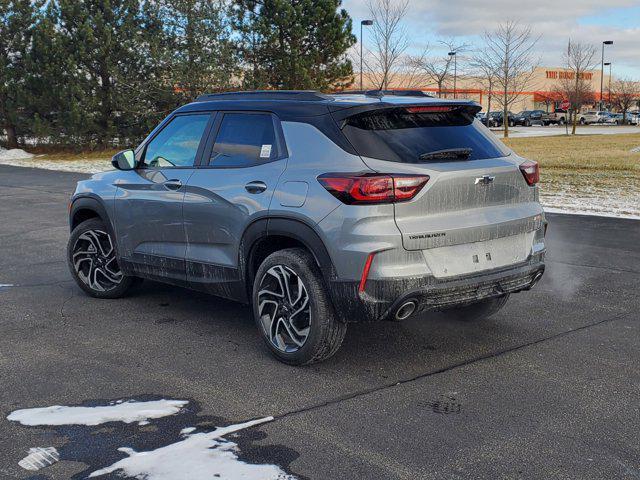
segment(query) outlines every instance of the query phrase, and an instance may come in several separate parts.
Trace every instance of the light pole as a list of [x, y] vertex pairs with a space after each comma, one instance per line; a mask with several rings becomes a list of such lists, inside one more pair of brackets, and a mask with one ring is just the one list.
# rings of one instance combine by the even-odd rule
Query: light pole
[[451, 51], [447, 53], [449, 54], [448, 55], [453, 57], [454, 63], [454, 90], [453, 95], [454, 93], [454, 99], [457, 98], [457, 92], [456, 94], [457, 88], [457, 55], [456, 57], [457, 52], [455, 51]]
[[611, 106], [611, 85], [612, 67], [612, 63], [610, 62], [606, 62], [605, 61], [604, 66], [609, 66], [609, 70], [608, 87], [608, 99], [609, 109]]
[[604, 64], [604, 49], [605, 45], [612, 45], [613, 41], [608, 40], [610, 41], [603, 41], [602, 43], [602, 47], [601, 68], [601, 75], [600, 96], [600, 106], [599, 110], [602, 110], [602, 106], [603, 102], [602, 103], [603, 91], [603, 86]]
[[361, 25], [360, 40], [360, 90], [363, 90], [363, 26], [369, 26], [373, 25], [373, 21], [371, 20], [362, 20], [360, 24]]

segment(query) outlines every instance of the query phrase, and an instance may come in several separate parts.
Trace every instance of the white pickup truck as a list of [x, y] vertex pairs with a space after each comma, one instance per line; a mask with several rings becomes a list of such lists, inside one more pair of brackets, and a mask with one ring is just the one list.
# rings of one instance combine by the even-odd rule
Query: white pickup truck
[[569, 113], [565, 110], [560, 109], [556, 109], [555, 112], [547, 114], [545, 119], [548, 124], [552, 124], [563, 125], [568, 122], [570, 117]]

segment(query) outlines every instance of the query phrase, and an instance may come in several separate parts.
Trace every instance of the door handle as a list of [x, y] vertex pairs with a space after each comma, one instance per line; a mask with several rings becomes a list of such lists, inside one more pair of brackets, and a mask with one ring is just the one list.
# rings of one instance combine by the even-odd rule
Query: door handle
[[260, 181], [253, 181], [246, 184], [245, 188], [249, 193], [254, 194], [258, 194], [263, 192], [267, 189], [267, 185], [264, 182]]
[[166, 188], [170, 190], [177, 190], [181, 188], [182, 184], [181, 180], [175, 179], [164, 181], [162, 185]]

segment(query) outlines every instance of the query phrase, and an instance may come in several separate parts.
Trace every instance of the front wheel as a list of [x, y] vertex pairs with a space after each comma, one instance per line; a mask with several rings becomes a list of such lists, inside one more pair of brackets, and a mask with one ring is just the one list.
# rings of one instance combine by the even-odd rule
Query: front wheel
[[124, 296], [139, 279], [123, 274], [118, 264], [114, 242], [102, 220], [94, 218], [83, 222], [74, 229], [69, 240], [67, 250], [67, 260], [70, 271], [74, 279], [80, 288], [89, 295], [98, 298], [118, 298]]
[[320, 270], [309, 252], [299, 247], [278, 251], [268, 256], [259, 267], [255, 277], [252, 296], [254, 316], [258, 328], [267, 347], [278, 360], [291, 365], [303, 365], [318, 362], [329, 358], [335, 354], [341, 345], [348, 326], [338, 319], [328, 295]]
[[506, 303], [509, 297], [509, 293], [499, 297], [486, 299], [485, 299], [472, 304], [459, 307], [455, 307], [445, 310], [444, 313], [455, 320], [470, 322], [482, 320], [488, 318], [498, 312]]

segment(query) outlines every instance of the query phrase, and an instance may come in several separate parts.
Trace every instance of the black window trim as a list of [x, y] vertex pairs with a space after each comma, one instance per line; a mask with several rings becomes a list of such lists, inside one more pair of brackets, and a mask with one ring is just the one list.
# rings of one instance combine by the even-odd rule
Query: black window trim
[[[217, 170], [232, 169], [251, 168], [256, 166], [268, 164], [277, 161], [289, 158], [288, 150], [286, 144], [280, 120], [277, 115], [270, 111], [248, 110], [221, 110], [216, 112], [217, 114], [215, 120], [212, 125], [203, 152], [195, 168], [204, 169], [219, 169]], [[277, 149], [279, 154], [278, 156], [267, 161], [252, 165], [236, 166], [223, 166], [209, 165], [210, 157], [218, 135], [223, 118], [227, 114], [270, 115], [273, 124]]]
[[[177, 113], [169, 115], [143, 142], [136, 150], [136, 170], [157, 170], [170, 169], [174, 170], [183, 169], [193, 169], [198, 168], [206, 145], [210, 134], [211, 128], [216, 119], [216, 112], [206, 111], [193, 112]], [[143, 161], [145, 157], [148, 145], [177, 117], [186, 116], [200, 116], [203, 115], [208, 115], [209, 117], [199, 143], [193, 165], [187, 166], [172, 166], [152, 167], [144, 165]]]

